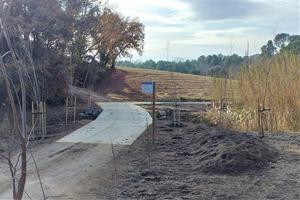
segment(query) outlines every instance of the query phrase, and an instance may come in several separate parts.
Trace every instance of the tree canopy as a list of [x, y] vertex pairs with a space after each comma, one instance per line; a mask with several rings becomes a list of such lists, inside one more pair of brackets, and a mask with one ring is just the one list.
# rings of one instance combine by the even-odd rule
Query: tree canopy
[[[102, 3], [96, 0], [0, 0], [0, 16], [20, 56], [24, 53], [24, 46], [36, 67], [43, 99], [49, 99], [54, 96], [64, 96], [69, 83], [81, 86], [90, 83], [100, 83], [104, 78], [103, 73], [110, 68], [114, 68], [116, 59], [120, 57], [130, 57], [132, 49], [142, 54], [144, 45], [144, 25], [139, 20], [126, 17], [105, 7]], [[4, 37], [0, 33], [0, 51], [1, 55], [5, 54], [8, 50]], [[9, 55], [5, 60], [9, 63]]]
[[290, 35], [286, 33], [280, 33], [275, 36], [274, 40], [269, 40], [266, 45], [265, 45], [261, 48], [262, 52], [262, 55], [266, 56], [270, 56], [269, 57], [282, 52], [288, 51], [290, 52], [299, 54], [300, 52], [300, 35]]

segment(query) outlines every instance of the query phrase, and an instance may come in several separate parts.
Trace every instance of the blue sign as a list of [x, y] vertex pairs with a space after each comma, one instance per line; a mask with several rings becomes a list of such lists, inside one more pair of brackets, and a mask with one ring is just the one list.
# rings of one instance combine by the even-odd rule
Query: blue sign
[[142, 93], [145, 94], [153, 94], [153, 82], [142, 82], [141, 89]]

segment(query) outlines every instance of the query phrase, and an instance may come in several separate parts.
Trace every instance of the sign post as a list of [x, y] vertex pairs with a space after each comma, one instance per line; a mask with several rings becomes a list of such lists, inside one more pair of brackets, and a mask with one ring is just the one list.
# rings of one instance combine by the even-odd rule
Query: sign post
[[155, 140], [155, 124], [156, 120], [154, 119], [156, 119], [155, 110], [156, 110], [155, 108], [156, 94], [155, 95], [156, 89], [156, 85], [154, 81], [153, 83], [153, 95], [152, 93], [153, 100], [152, 104], [153, 104], [152, 116], [153, 120], [152, 127], [153, 125], [152, 130], [152, 144], [154, 144]]
[[156, 86], [155, 82], [143, 82], [142, 85], [141, 89], [143, 94], [153, 95], [152, 96], [152, 120], [153, 118], [152, 127], [152, 144], [154, 144], [155, 140], [155, 124], [156, 118], [155, 113], [156, 107], [155, 109], [156, 99]]

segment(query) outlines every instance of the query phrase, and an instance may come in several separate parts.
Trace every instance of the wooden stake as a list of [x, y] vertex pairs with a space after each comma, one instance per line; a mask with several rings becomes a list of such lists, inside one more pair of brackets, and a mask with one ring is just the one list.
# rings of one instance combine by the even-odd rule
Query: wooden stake
[[35, 138], [35, 115], [34, 117], [35, 114], [34, 103], [32, 100], [32, 133]]
[[76, 121], [76, 110], [77, 98], [78, 97], [74, 96], [74, 101], [73, 114], [74, 114], [73, 118], [74, 116], [73, 120], [74, 118], [73, 122], [75, 125]]
[[88, 101], [88, 106], [91, 107], [91, 90], [89, 90]]
[[69, 97], [66, 97], [66, 124], [68, 124], [68, 108], [69, 104], [68, 106], [69, 102]]
[[38, 109], [39, 123], [39, 133], [43, 139], [42, 125], [42, 108], [41, 103], [40, 101], [38, 105]]
[[47, 120], [46, 107], [46, 102], [44, 102], [44, 129], [45, 137], [47, 134]]

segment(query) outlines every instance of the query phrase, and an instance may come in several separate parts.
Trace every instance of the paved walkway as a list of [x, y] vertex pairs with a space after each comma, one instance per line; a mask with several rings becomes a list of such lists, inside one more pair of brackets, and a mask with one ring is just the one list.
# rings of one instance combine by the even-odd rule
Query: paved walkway
[[132, 103], [118, 103], [114, 102], [108, 103], [109, 102], [97, 103], [103, 110], [99, 117], [94, 121], [70, 134], [58, 141], [58, 142], [69, 143], [88, 143], [92, 144], [94, 143], [107, 144], [111, 143], [121, 145], [130, 145], [145, 131], [148, 126], [152, 124], [152, 119], [149, 113], [144, 109]]

